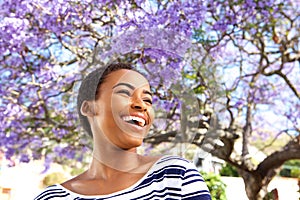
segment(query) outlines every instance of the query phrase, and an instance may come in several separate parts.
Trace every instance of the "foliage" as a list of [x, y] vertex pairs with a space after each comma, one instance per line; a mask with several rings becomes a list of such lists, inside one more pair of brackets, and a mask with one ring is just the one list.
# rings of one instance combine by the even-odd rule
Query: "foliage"
[[222, 167], [219, 173], [220, 173], [221, 176], [226, 176], [235, 177], [239, 177], [238, 171], [237, 171], [236, 167], [233, 166], [227, 163], [225, 163]]
[[281, 176], [287, 177], [300, 178], [300, 160], [288, 160], [290, 161], [286, 161], [282, 167], [282, 168], [279, 173], [280, 177]]
[[203, 177], [210, 191], [212, 199], [215, 200], [226, 200], [226, 194], [225, 192], [226, 184], [222, 182], [220, 176], [213, 173], [200, 172]]
[[280, 170], [279, 175], [285, 177], [291, 177], [291, 170], [286, 168], [284, 168]]
[[66, 179], [66, 178], [63, 173], [59, 172], [52, 172], [54, 173], [47, 174], [44, 178], [42, 182], [43, 184], [43, 188], [47, 187], [51, 185], [54, 185], [55, 184], [64, 182]]
[[262, 199], [265, 200], [278, 200], [278, 191], [275, 189], [273, 189], [273, 190], [267, 193], [267, 195]]
[[291, 159], [293, 160], [289, 160], [284, 163], [286, 165], [298, 167], [300, 166], [300, 160], [298, 159]]
[[298, 178], [300, 178], [300, 168], [293, 168], [291, 171], [291, 177]]

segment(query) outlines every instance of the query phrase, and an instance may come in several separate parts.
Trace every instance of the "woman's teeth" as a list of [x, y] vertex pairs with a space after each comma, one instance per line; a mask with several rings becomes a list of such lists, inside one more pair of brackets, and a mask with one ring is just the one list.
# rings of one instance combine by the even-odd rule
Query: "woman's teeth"
[[128, 123], [130, 123], [138, 125], [142, 127], [145, 126], [146, 123], [145, 120], [139, 117], [133, 116], [125, 116], [121, 118]]

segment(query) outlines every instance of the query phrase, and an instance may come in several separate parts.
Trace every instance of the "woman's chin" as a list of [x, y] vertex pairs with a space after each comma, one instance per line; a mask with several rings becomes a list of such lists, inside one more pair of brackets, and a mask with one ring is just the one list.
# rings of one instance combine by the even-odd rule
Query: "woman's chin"
[[136, 138], [132, 137], [132, 138], [125, 140], [127, 141], [122, 143], [125, 145], [120, 145], [120, 148], [124, 149], [122, 150], [127, 150], [134, 149], [141, 146], [143, 142], [144, 141], [140, 138]]

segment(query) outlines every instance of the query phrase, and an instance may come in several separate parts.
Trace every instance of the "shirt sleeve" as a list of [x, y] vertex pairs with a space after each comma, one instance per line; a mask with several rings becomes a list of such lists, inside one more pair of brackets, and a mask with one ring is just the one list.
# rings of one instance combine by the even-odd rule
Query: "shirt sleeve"
[[186, 169], [185, 173], [183, 177], [182, 188], [182, 199], [189, 200], [211, 200], [211, 196], [208, 188], [203, 178], [198, 171], [193, 163], [189, 162], [186, 167]]

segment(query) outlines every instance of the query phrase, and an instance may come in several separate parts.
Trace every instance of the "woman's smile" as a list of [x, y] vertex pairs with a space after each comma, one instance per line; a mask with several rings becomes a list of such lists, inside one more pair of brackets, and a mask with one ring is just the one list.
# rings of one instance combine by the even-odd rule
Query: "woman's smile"
[[146, 121], [142, 118], [135, 116], [123, 116], [122, 119], [126, 122], [130, 124], [136, 125], [142, 127], [144, 127], [146, 125]]

